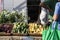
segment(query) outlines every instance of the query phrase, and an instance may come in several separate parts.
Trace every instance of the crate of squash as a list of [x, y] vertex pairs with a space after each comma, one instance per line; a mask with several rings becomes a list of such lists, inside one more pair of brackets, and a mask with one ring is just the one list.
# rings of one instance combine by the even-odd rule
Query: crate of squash
[[32, 34], [42, 34], [43, 28], [43, 26], [41, 25], [36, 24], [38, 23], [29, 23], [29, 33]]

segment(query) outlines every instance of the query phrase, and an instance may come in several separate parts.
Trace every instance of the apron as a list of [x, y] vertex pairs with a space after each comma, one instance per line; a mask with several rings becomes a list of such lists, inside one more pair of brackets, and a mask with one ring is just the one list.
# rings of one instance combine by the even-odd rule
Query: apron
[[48, 21], [48, 14], [50, 12], [46, 9], [42, 7], [40, 17], [41, 24], [46, 25], [46, 24]]

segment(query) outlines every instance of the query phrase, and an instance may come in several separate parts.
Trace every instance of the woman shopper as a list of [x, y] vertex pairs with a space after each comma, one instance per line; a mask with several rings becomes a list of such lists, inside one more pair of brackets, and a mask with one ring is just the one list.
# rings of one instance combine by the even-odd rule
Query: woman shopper
[[[58, 22], [58, 29], [60, 30], [60, 0], [58, 0], [59, 2], [56, 3], [55, 9], [53, 17], [53, 22], [56, 21]], [[54, 28], [53, 25], [52, 27]]]
[[54, 12], [52, 25], [49, 27], [49, 29], [43, 31], [42, 38], [42, 40], [60, 40], [60, 4], [60, 0], [58, 0], [59, 2], [56, 3], [55, 10]]

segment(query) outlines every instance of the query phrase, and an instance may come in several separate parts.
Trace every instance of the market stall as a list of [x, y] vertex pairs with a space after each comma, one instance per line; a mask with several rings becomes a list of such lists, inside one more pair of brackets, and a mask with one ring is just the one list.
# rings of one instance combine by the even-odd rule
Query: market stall
[[[27, 13], [27, 5], [26, 4], [27, 3], [26, 0], [22, 0], [22, 1], [20, 0], [19, 1], [14, 0], [12, 1], [12, 0], [9, 1], [9, 0], [3, 0], [1, 5], [3, 6], [1, 8], [2, 8], [0, 12], [0, 40], [28, 40], [29, 39], [29, 40], [41, 40], [42, 38], [41, 38], [42, 37], [42, 32], [44, 28], [42, 27], [42, 25], [40, 25], [34, 22], [32, 23], [32, 22], [30, 22], [28, 23], [28, 20], [30, 20], [30, 17], [29, 18]], [[6, 1], [8, 1], [6, 2]], [[10, 4], [10, 3], [12, 3]], [[21, 1], [21, 2], [20, 1]]]
[[[42, 25], [40, 25], [36, 23], [28, 23], [24, 20], [25, 18], [30, 19], [27, 17], [22, 15], [24, 14], [21, 14], [25, 12], [20, 12], [14, 11], [10, 12], [6, 10], [2, 10], [4, 11], [0, 12], [0, 36], [2, 37], [6, 36], [10, 37], [9, 40], [11, 38], [15, 40], [14, 38], [16, 38], [13, 36], [18, 36], [20, 39], [21, 37], [25, 40], [28, 39], [33, 40], [34, 39], [35, 40], [35, 38], [38, 38], [36, 40], [38, 39], [40, 40], [42, 36], [42, 33], [43, 29]], [[26, 39], [23, 38], [27, 37], [26, 38]], [[3, 37], [3, 39], [4, 39], [4, 38]], [[2, 39], [1, 38], [1, 40], [2, 40]]]

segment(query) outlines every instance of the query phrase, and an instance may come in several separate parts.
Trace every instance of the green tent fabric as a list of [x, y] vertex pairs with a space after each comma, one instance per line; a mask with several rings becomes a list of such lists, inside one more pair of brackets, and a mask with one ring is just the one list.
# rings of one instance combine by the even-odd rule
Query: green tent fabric
[[52, 24], [49, 28], [49, 29], [43, 31], [42, 38], [42, 40], [60, 40], [60, 30], [57, 29], [58, 22], [57, 24], [56, 22], [55, 29], [53, 31], [51, 27], [52, 27]]

